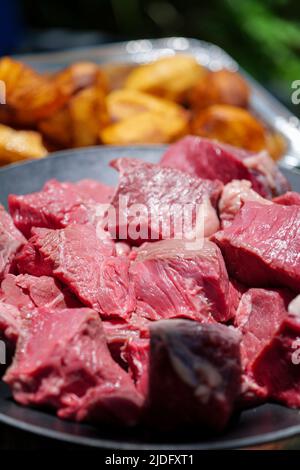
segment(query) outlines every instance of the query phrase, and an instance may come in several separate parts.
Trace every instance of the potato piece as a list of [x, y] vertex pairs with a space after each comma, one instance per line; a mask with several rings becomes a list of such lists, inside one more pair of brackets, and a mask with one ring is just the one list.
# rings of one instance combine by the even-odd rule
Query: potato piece
[[59, 148], [68, 148], [72, 146], [73, 136], [69, 108], [68, 104], [63, 107], [47, 119], [39, 121], [37, 126], [39, 130], [47, 140], [59, 146]]
[[5, 163], [10, 163], [25, 159], [34, 159], [41, 158], [47, 155], [47, 151], [42, 142], [41, 136], [38, 132], [32, 131], [17, 131], [9, 127], [0, 124], [0, 162]]
[[250, 93], [249, 87], [245, 79], [238, 73], [224, 69], [219, 71], [206, 73], [201, 77], [191, 91], [189, 99], [190, 104], [195, 110], [199, 110], [215, 104], [226, 104], [241, 107], [247, 107], [249, 103]]
[[6, 84], [6, 105], [1, 107], [0, 116], [0, 122], [23, 126], [34, 125], [38, 119], [42, 119], [52, 114], [63, 105], [66, 99], [54, 81], [46, 77], [39, 74], [27, 66], [19, 62], [9, 58], [4, 58], [0, 60], [0, 79]]
[[123, 64], [114, 63], [102, 64], [102, 70], [107, 80], [109, 92], [118, 89], [123, 88], [126, 80], [128, 76], [137, 66], [136, 64], [123, 63]]
[[72, 98], [69, 104], [70, 115], [73, 137], [73, 146], [78, 147], [93, 145], [97, 143], [99, 138], [99, 130], [108, 124], [109, 120], [103, 91], [99, 86], [95, 86], [83, 90]]
[[178, 55], [162, 58], [154, 62], [138, 67], [131, 72], [128, 77], [125, 84], [126, 88], [145, 92], [166, 98], [175, 101], [180, 102], [185, 101], [187, 94], [205, 72], [203, 68], [197, 62], [194, 58], [189, 56], [178, 54]]
[[143, 144], [168, 143], [182, 136], [188, 132], [186, 116], [179, 115], [165, 115], [153, 112], [154, 111], [145, 111], [147, 112], [140, 113], [118, 122], [105, 128], [100, 132], [100, 136], [103, 143], [107, 144], [118, 145]]
[[82, 90], [73, 96], [64, 107], [48, 119], [39, 122], [38, 127], [46, 138], [62, 147], [78, 147], [92, 145], [96, 144], [99, 139], [99, 130], [108, 124], [109, 120], [105, 100], [105, 96], [102, 88], [96, 85]]
[[64, 95], [68, 97], [72, 96], [81, 90], [90, 87], [94, 85], [101, 87], [106, 92], [108, 87], [107, 78], [105, 74], [97, 64], [89, 62], [79, 62], [75, 63], [54, 75], [53, 78], [56, 84]]
[[241, 108], [225, 105], [215, 105], [207, 108], [196, 115], [192, 122], [192, 133], [201, 136], [213, 139], [252, 151], [259, 151], [267, 147], [266, 136], [266, 132], [263, 124], [247, 111]]
[[135, 90], [124, 89], [111, 92], [106, 99], [109, 115], [112, 122], [117, 122], [119, 121], [143, 112], [150, 111], [161, 114], [173, 114], [175, 115], [182, 114], [182, 116], [187, 113], [182, 107], [168, 100], [155, 97], [149, 94], [140, 92]]

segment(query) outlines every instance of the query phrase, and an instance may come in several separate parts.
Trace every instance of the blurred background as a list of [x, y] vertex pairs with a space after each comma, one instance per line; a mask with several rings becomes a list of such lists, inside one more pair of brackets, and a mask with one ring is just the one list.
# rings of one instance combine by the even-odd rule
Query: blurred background
[[300, 114], [299, 106], [292, 105], [290, 100], [292, 80], [300, 79], [300, 0], [212, 0], [208, 1], [194, 0], [63, 0], [0, 0], [0, 55], [16, 53], [41, 52], [95, 45], [108, 42], [139, 38], [161, 37], [178, 35], [203, 39], [214, 43], [222, 47], [238, 61], [240, 65], [261, 82], [296, 114]]

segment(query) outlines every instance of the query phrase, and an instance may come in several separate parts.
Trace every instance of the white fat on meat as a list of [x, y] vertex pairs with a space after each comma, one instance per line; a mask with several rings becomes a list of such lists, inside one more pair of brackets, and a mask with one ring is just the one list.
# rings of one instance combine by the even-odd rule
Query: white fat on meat
[[251, 182], [247, 180], [234, 180], [224, 186], [221, 197], [219, 203], [219, 212], [223, 228], [224, 227], [228, 226], [242, 207], [246, 201], [254, 201], [259, 202], [265, 204], [272, 204], [272, 202], [260, 196], [257, 192], [252, 189]]
[[288, 307], [288, 312], [293, 315], [300, 315], [300, 296], [299, 294], [296, 298], [291, 301]]

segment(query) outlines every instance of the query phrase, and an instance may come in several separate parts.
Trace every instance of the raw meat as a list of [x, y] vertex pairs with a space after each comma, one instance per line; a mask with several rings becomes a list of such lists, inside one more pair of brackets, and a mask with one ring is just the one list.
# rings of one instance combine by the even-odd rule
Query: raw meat
[[14, 225], [12, 219], [8, 213], [7, 213], [2, 205], [0, 205], [0, 282], [9, 271], [12, 267], [12, 262], [14, 257], [16, 253], [20, 248], [26, 241], [26, 240], [16, 227]]
[[233, 277], [246, 284], [253, 287], [288, 287], [300, 293], [300, 206], [285, 206], [277, 204], [267, 205], [254, 202], [246, 202], [230, 226], [212, 236], [212, 240], [218, 244], [224, 256], [227, 268]]
[[212, 180], [217, 179], [221, 181], [225, 184], [235, 179], [241, 180], [242, 179], [250, 181], [254, 190], [264, 197], [270, 198], [274, 196], [282, 194], [290, 189], [289, 184], [270, 157], [264, 151], [258, 154], [254, 154], [232, 146], [203, 138], [192, 136], [187, 136], [176, 143], [170, 146], [162, 158], [161, 165], [165, 167], [171, 167], [201, 178], [207, 178]]
[[18, 309], [12, 305], [7, 304], [3, 302], [0, 302], [0, 338], [8, 341], [15, 345], [17, 341], [21, 328], [21, 324], [22, 318], [20, 313]]
[[18, 265], [22, 272], [26, 272], [36, 276], [40, 272], [53, 276], [69, 288], [83, 304], [94, 309], [106, 317], [114, 316], [121, 318], [127, 318], [134, 311], [136, 303], [132, 284], [129, 280], [128, 271], [130, 262], [128, 257], [115, 256], [115, 246], [113, 241], [98, 239], [96, 228], [89, 225], [70, 225], [64, 229], [56, 230], [41, 228], [33, 228], [33, 237], [29, 240], [29, 244], [34, 247], [34, 252], [39, 254], [35, 257], [37, 266], [32, 258], [23, 258], [21, 265], [18, 258]]
[[273, 202], [284, 205], [296, 205], [300, 206], [300, 194], [296, 192], [289, 191], [284, 194], [273, 199]]
[[40, 307], [45, 306], [51, 308], [66, 308], [79, 307], [80, 305], [79, 301], [65, 288], [57, 281], [54, 278], [46, 276], [35, 277], [27, 274], [15, 276], [9, 273], [1, 283], [0, 301], [16, 306], [19, 310], [30, 311], [35, 307]]
[[151, 339], [149, 375], [149, 389], [147, 403], [149, 410], [147, 418], [150, 423], [163, 428], [181, 427], [185, 425], [195, 425], [199, 429], [211, 429], [220, 431], [226, 426], [232, 413], [235, 401], [240, 391], [241, 372], [239, 347], [240, 335], [234, 328], [216, 324], [203, 324], [186, 320], [163, 320], [151, 324]]
[[221, 197], [219, 203], [219, 214], [222, 224], [223, 229], [230, 224], [243, 205], [247, 201], [255, 201], [259, 202], [263, 204], [272, 204], [272, 202], [267, 199], [261, 197], [257, 192], [252, 189], [250, 181], [244, 180], [233, 180], [233, 181], [225, 185], [223, 189]]
[[23, 326], [16, 353], [12, 366], [8, 370], [4, 379], [11, 387], [15, 400], [24, 405], [46, 405], [55, 409], [59, 417], [68, 419], [119, 423], [129, 425], [135, 424], [139, 416], [143, 398], [138, 394], [130, 377], [113, 361], [107, 347], [100, 318], [92, 309], [57, 309], [39, 308], [35, 313]]
[[[281, 290], [276, 291], [260, 289], [250, 289], [242, 298], [237, 314], [236, 319], [239, 328], [242, 333], [241, 352], [244, 370], [251, 383], [252, 400], [256, 398], [261, 399], [270, 398], [283, 403], [291, 407], [300, 407], [300, 372], [299, 368], [300, 358], [300, 326], [299, 317], [288, 314], [287, 309], [291, 296], [289, 292]], [[247, 399], [249, 399], [249, 390], [244, 390]]]
[[165, 240], [155, 243], [147, 243], [137, 250], [137, 256], [130, 268], [130, 275], [133, 280], [138, 304], [138, 311], [141, 315], [153, 320], [166, 318], [183, 317], [201, 321], [212, 321], [212, 317], [218, 321], [228, 321], [233, 315], [231, 300], [231, 288], [225, 265], [220, 251], [216, 245], [206, 240], [204, 241], [203, 246], [190, 248], [188, 244], [181, 240]]
[[[112, 204], [116, 210], [116, 218], [114, 212], [112, 219], [108, 216], [108, 228], [114, 238], [129, 240], [136, 245], [144, 241], [171, 238], [183, 238], [188, 235], [194, 230], [198, 233], [198, 228], [196, 224], [196, 217], [201, 204], [203, 210], [204, 232], [199, 234], [208, 236], [219, 228], [219, 223], [215, 209], [222, 189], [222, 184], [217, 181], [204, 180], [187, 175], [182, 172], [137, 160], [124, 158], [112, 162], [113, 166], [120, 171], [119, 185], [112, 200]], [[186, 227], [185, 218], [190, 217], [190, 226]]]
[[97, 205], [109, 203], [114, 190], [104, 184], [91, 180], [83, 180], [77, 183], [66, 182], [62, 183], [52, 180], [45, 184], [42, 191], [22, 196], [14, 195], [10, 195], [8, 199], [9, 209], [15, 224], [18, 229], [29, 239], [32, 227], [40, 227], [56, 229], [65, 227], [70, 224], [75, 223], [83, 224], [88, 223], [94, 223], [97, 218]]

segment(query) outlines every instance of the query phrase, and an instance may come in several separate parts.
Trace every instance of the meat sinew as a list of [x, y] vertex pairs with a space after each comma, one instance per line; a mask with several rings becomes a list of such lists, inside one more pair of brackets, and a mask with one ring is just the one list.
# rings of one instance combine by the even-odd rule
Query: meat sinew
[[[197, 230], [196, 221], [199, 206], [203, 205], [204, 231], [207, 236], [219, 229], [219, 221], [215, 210], [222, 188], [222, 183], [193, 177], [177, 170], [167, 168], [137, 160], [123, 158], [113, 162], [113, 166], [120, 171], [119, 185], [112, 200], [112, 204], [116, 210], [116, 220], [109, 221], [109, 229], [113, 234], [114, 238], [128, 239], [135, 244], [139, 244], [144, 241], [151, 241], [161, 239], [176, 238], [178, 224], [180, 229], [185, 228], [184, 215], [188, 209], [191, 216], [191, 229], [179, 231], [187, 233], [193, 229]], [[139, 213], [139, 223], [135, 223], [137, 213]]]
[[128, 374], [119, 367], [113, 360], [108, 350], [100, 318], [92, 309], [54, 309], [41, 308], [32, 313], [32, 317], [24, 322], [19, 339], [15, 358], [4, 379], [10, 386], [14, 397], [19, 403], [27, 405], [46, 405], [57, 410], [58, 417], [69, 419], [109, 422], [131, 425], [135, 424], [139, 416], [142, 400]]
[[234, 328], [215, 324], [203, 324], [186, 320], [161, 320], [152, 324], [150, 328], [151, 334], [149, 373], [149, 388], [147, 402], [149, 408], [148, 419], [151, 423], [161, 427], [175, 427], [185, 425], [196, 425], [198, 430], [200, 425], [205, 429], [222, 430], [228, 422], [233, 410], [235, 400], [240, 391], [241, 372], [239, 347], [240, 335]]
[[94, 309], [104, 316], [116, 316], [126, 319], [135, 308], [135, 299], [132, 284], [129, 279], [128, 271], [130, 262], [128, 257], [115, 256], [115, 246], [112, 240], [102, 240], [98, 238], [96, 227], [89, 225], [70, 225], [64, 229], [56, 230], [41, 228], [33, 229], [33, 237], [29, 240], [29, 244], [32, 248], [35, 257], [22, 257], [22, 262], [18, 259], [19, 270], [35, 275], [41, 273], [53, 276], [69, 288], [83, 304]]
[[242, 179], [250, 181], [254, 190], [264, 197], [269, 198], [273, 196], [279, 195], [289, 190], [290, 186], [286, 179], [278, 169], [267, 153], [263, 152], [256, 154], [234, 147], [203, 138], [192, 136], [187, 136], [176, 143], [170, 146], [162, 158], [161, 165], [165, 167], [171, 167], [189, 173], [190, 175], [213, 180], [217, 179], [226, 184], [235, 179], [240, 180]]
[[213, 243], [205, 240], [203, 246], [190, 248], [188, 243], [181, 240], [165, 240], [155, 243], [147, 243], [137, 250], [137, 256], [130, 269], [130, 275], [133, 280], [137, 302], [137, 309], [140, 314], [152, 320], [156, 320], [166, 318], [183, 317], [201, 321], [212, 321], [212, 317], [219, 321], [226, 321], [233, 316], [231, 301], [230, 283], [222, 255], [218, 247]]
[[8, 199], [9, 209], [16, 226], [27, 238], [30, 237], [32, 227], [41, 227], [54, 229], [63, 228], [70, 224], [81, 223], [79, 224], [93, 223], [97, 217], [97, 204], [105, 204], [109, 202], [113, 193], [113, 189], [101, 183], [91, 180], [83, 180], [77, 183], [73, 183], [67, 182], [61, 183], [55, 180], [51, 180], [45, 184], [42, 191], [22, 196], [14, 195], [10, 195]]
[[300, 323], [296, 316], [288, 315], [287, 308], [292, 297], [291, 293], [285, 290], [267, 290], [254, 288], [243, 295], [236, 316], [236, 322], [242, 334], [241, 351], [242, 364], [245, 372], [245, 378], [243, 390], [243, 399], [249, 402], [269, 398], [279, 401], [289, 406], [300, 406], [299, 392], [300, 388], [299, 354], [297, 350], [300, 346]]
[[20, 248], [26, 241], [24, 237], [14, 225], [12, 219], [8, 213], [7, 213], [2, 205], [0, 205], [0, 282], [11, 268], [12, 262], [16, 253]]
[[231, 275], [247, 285], [254, 287], [288, 287], [300, 293], [300, 206], [285, 206], [277, 204], [268, 205], [252, 202], [246, 202], [229, 227], [211, 237], [220, 247], [225, 259], [226, 265]]

